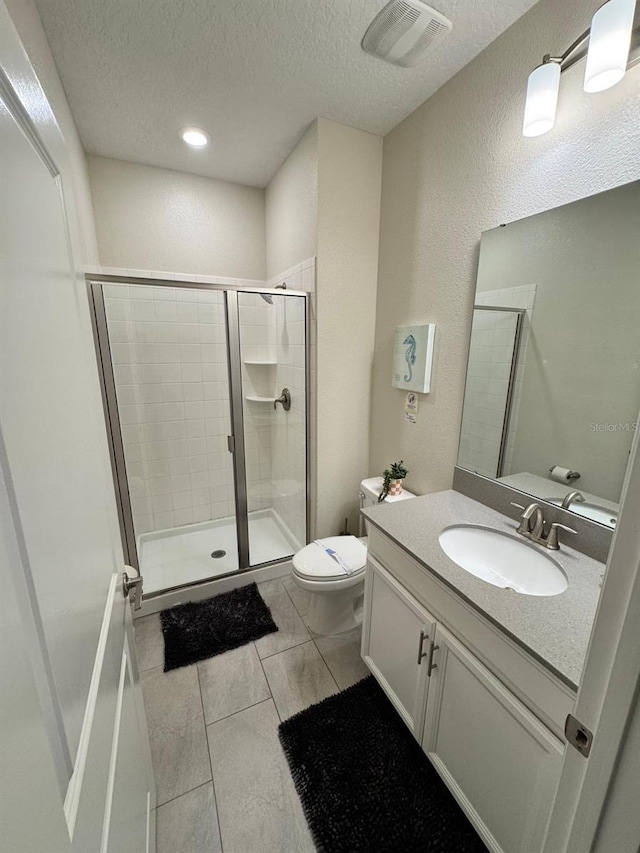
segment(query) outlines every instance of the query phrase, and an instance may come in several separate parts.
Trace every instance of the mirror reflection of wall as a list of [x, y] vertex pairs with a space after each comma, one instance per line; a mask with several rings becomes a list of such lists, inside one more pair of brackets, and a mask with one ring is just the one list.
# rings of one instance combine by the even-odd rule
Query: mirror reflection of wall
[[[614, 525], [626, 465], [640, 406], [640, 181], [607, 192], [485, 232], [482, 237], [458, 464], [485, 476], [493, 477], [535, 496], [559, 502], [574, 490], [580, 492], [569, 508], [607, 525]], [[581, 477], [557, 482], [548, 471], [554, 465], [579, 473]]]

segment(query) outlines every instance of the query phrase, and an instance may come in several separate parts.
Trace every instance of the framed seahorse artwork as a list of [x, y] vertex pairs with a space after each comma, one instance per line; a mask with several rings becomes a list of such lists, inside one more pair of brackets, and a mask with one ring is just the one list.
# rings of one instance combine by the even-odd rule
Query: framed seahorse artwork
[[426, 393], [430, 392], [432, 363], [435, 334], [435, 324], [403, 326], [396, 327], [394, 342], [392, 386], [407, 391]]

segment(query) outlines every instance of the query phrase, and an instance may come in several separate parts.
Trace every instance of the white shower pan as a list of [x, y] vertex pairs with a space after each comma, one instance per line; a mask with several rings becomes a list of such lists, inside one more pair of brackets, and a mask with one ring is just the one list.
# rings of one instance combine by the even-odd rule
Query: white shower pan
[[[184, 585], [217, 577], [238, 570], [237, 536], [235, 518], [228, 517], [170, 529], [142, 534], [138, 537], [138, 551], [145, 594], [156, 593]], [[301, 545], [271, 508], [248, 513], [251, 564], [255, 565], [289, 557], [300, 549]], [[212, 553], [226, 551], [224, 556], [212, 557]]]

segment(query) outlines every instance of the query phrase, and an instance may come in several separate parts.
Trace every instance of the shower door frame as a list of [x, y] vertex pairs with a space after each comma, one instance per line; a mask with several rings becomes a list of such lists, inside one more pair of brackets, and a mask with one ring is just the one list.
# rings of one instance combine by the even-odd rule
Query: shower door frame
[[[503, 473], [508, 438], [510, 430], [516, 377], [520, 361], [520, 350], [523, 333], [523, 327], [526, 314], [526, 309], [504, 306], [478, 305], [474, 303], [472, 311], [472, 327], [473, 325], [473, 314], [476, 310], [485, 311], [510, 313], [516, 315], [516, 327], [514, 331], [514, 341], [507, 388], [499, 451], [495, 477], [489, 479], [499, 479]], [[463, 407], [458, 440], [458, 457], [460, 453], [460, 445], [462, 438], [462, 428], [464, 416], [464, 400], [466, 396], [469, 377], [468, 371], [471, 353], [471, 337], [469, 341], [467, 356], [467, 372], [465, 378], [465, 385], [463, 393]]]
[[504, 306], [474, 305], [473, 310], [480, 310], [516, 314], [516, 327], [514, 333], [514, 341], [508, 381], [507, 392], [497, 467], [496, 478], [503, 476], [506, 450], [511, 420], [516, 377], [519, 364], [521, 340], [526, 309]]
[[126, 563], [141, 572], [129, 489], [105, 306], [103, 284], [134, 285], [220, 291], [224, 296], [224, 301], [231, 433], [228, 440], [233, 459], [236, 532], [238, 552], [238, 569], [217, 575], [147, 593], [143, 597], [148, 599], [174, 591], [205, 584], [245, 572], [276, 565], [289, 560], [288, 556], [253, 565], [250, 561], [248, 501], [246, 471], [241, 343], [238, 296], [242, 293], [303, 298], [305, 302], [305, 497], [306, 504], [305, 527], [305, 545], [311, 529], [311, 474], [310, 425], [311, 404], [310, 381], [311, 372], [310, 357], [311, 298], [308, 292], [277, 288], [252, 288], [240, 284], [204, 283], [196, 281], [148, 278], [122, 275], [88, 274], [86, 278], [90, 310], [103, 403], [123, 550]]

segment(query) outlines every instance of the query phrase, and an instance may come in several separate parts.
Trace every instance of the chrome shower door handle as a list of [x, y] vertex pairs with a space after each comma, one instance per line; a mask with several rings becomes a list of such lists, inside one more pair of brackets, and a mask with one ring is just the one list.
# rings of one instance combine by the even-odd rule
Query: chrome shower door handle
[[[143, 578], [139, 573], [134, 577], [130, 577], [125, 570], [123, 576], [122, 588], [124, 597], [132, 600], [135, 611], [141, 609], [141, 602]], [[128, 566], [126, 568], [135, 571], [135, 570]]]
[[283, 407], [284, 411], [289, 411], [291, 407], [291, 396], [290, 392], [288, 388], [283, 388], [282, 392], [280, 397], [274, 400], [274, 411], [276, 408], [279, 402]]

